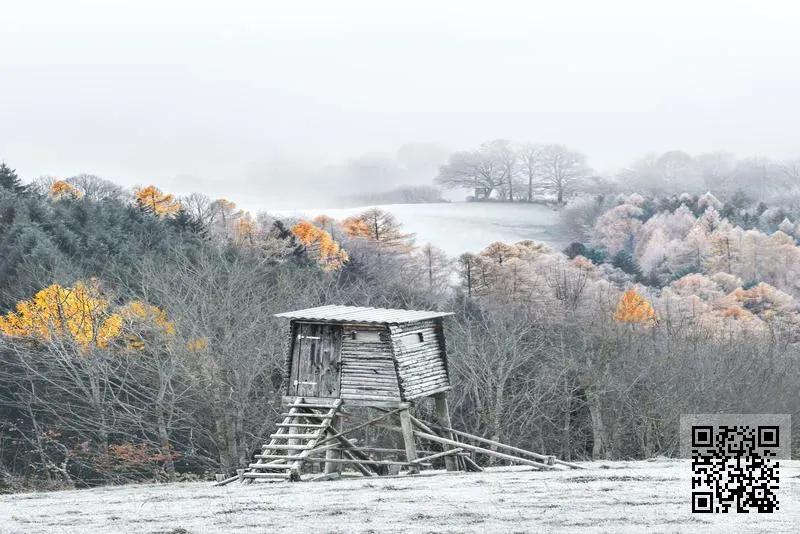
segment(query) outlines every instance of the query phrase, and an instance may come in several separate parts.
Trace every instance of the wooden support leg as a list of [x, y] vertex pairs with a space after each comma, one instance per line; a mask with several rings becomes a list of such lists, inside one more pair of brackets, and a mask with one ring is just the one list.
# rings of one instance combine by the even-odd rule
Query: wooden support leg
[[[442, 392], [434, 395], [437, 421], [438, 424], [446, 428], [452, 428], [451, 424], [446, 392]], [[451, 455], [445, 456], [445, 465], [447, 471], [454, 471], [458, 470], [457, 458]], [[450, 433], [446, 431], [444, 437], [451, 440], [455, 440], [455, 437]], [[453, 448], [448, 445], [443, 446], [444, 452]]]
[[[417, 459], [417, 455], [416, 450], [414, 434], [411, 420], [411, 416], [407, 408], [399, 412], [402, 433], [406, 451], [406, 462], [412, 462]], [[419, 472], [418, 466], [409, 466], [409, 474], [415, 474]]]
[[[326, 462], [324, 466], [324, 473], [327, 474], [341, 472], [342, 463], [332, 462]], [[333, 448], [326, 451], [326, 460], [331, 459], [341, 459], [342, 457], [341, 451], [337, 448]], [[341, 430], [341, 418], [337, 415], [332, 419], [330, 427], [334, 433], [339, 433]]]

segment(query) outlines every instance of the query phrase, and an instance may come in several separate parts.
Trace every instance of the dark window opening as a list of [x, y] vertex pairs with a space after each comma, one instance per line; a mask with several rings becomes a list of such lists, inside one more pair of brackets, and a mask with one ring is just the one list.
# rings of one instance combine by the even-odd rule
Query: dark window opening
[[418, 341], [418, 342], [422, 343], [424, 340], [422, 331], [417, 333]]

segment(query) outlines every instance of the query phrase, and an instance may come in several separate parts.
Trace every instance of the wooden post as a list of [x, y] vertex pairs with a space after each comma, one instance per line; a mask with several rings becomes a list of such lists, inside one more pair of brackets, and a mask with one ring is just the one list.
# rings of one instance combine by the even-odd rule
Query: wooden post
[[[411, 420], [411, 416], [407, 408], [399, 412], [402, 433], [406, 451], [406, 461], [410, 463], [415, 461], [417, 458], [414, 434]], [[415, 474], [419, 472], [419, 468], [415, 465], [409, 465], [409, 474]]]
[[[435, 400], [436, 415], [438, 424], [446, 428], [451, 428], [450, 418], [446, 392], [441, 392], [433, 396]], [[458, 471], [457, 458], [451, 455], [447, 455], [445, 458], [446, 471]], [[455, 441], [455, 438], [452, 433], [446, 432], [445, 437], [451, 440]], [[448, 451], [453, 448], [446, 444], [442, 446], [444, 451]]]
[[[341, 472], [341, 463], [326, 461], [324, 468], [324, 474], [329, 474]], [[337, 448], [330, 448], [326, 450], [326, 460], [332, 460], [341, 459], [342, 455], [337, 443]], [[341, 418], [337, 415], [332, 418], [330, 426], [332, 431], [337, 434], [341, 431]]]

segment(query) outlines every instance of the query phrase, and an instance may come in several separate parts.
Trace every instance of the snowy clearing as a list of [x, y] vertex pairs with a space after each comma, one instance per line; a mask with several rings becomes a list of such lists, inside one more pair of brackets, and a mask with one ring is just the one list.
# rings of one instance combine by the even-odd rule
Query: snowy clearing
[[[551, 208], [537, 204], [477, 203], [454, 202], [438, 204], [403, 204], [376, 206], [393, 214], [404, 225], [402, 230], [417, 233], [417, 244], [430, 243], [442, 249], [450, 256], [456, 257], [466, 252], [478, 253], [494, 241], [515, 242], [528, 239], [545, 243], [558, 250], [567, 246], [569, 241], [559, 234], [557, 226], [559, 214]], [[324, 213], [338, 219], [363, 213], [368, 207], [341, 209], [266, 210], [274, 216], [311, 218]]]
[[585, 463], [586, 471], [539, 472], [520, 468], [499, 468], [483, 473], [427, 473], [414, 477], [372, 478], [348, 478], [330, 482], [232, 484], [219, 488], [210, 483], [191, 483], [167, 485], [136, 485], [85, 490], [0, 496], [0, 533], [37, 532], [90, 533], [124, 532], [129, 533], [260, 532], [314, 533], [481, 532], [498, 533], [533, 532], [796, 532], [800, 521], [797, 490], [786, 491], [787, 485], [797, 486], [800, 475], [800, 461], [784, 462], [781, 468], [782, 509], [774, 514], [690, 514], [689, 466], [688, 461], [661, 459], [650, 461]]

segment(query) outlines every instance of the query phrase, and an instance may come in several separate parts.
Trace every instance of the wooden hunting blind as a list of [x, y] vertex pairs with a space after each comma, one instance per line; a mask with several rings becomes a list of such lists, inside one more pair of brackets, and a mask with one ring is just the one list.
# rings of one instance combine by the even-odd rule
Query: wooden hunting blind
[[[350, 465], [366, 476], [389, 474], [389, 467], [404, 468], [411, 474], [432, 465], [433, 460], [444, 461], [447, 470], [482, 471], [470, 454], [480, 453], [541, 469], [578, 468], [573, 464], [455, 430], [451, 426], [446, 392], [451, 389], [442, 320], [453, 313], [331, 305], [275, 315], [290, 320], [286, 351], [284, 405], [286, 409], [276, 431], [247, 469], [239, 469], [236, 476], [217, 475], [219, 486], [237, 480], [300, 480], [303, 467], [324, 462], [324, 474], [315, 476], [315, 480], [339, 476], [342, 464]], [[395, 431], [402, 435], [403, 449], [377, 448], [356, 445], [352, 434], [371, 425]], [[435, 422], [426, 422], [411, 414], [410, 407], [422, 405], [428, 396], [435, 400]], [[379, 415], [348, 429], [342, 429], [342, 420], [353, 421], [354, 412], [346, 407], [375, 409]], [[441, 450], [417, 450], [418, 438]], [[464, 442], [464, 439], [490, 445], [491, 449]], [[390, 454], [392, 459], [380, 459], [380, 454]], [[388, 424], [393, 418], [399, 419], [399, 425]], [[424, 452], [428, 455], [419, 459], [417, 452]]]
[[397, 406], [401, 403], [436, 394], [450, 389], [445, 342], [441, 319], [453, 313], [384, 309], [331, 305], [275, 315], [291, 320], [286, 365], [287, 396], [320, 399], [340, 398], [345, 405], [379, 406]]

